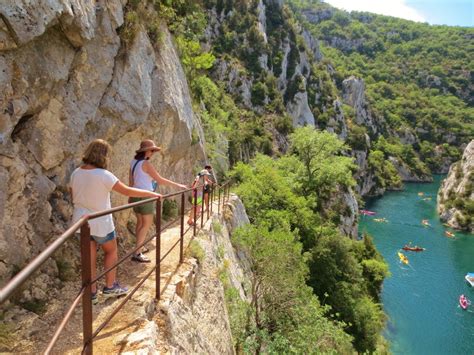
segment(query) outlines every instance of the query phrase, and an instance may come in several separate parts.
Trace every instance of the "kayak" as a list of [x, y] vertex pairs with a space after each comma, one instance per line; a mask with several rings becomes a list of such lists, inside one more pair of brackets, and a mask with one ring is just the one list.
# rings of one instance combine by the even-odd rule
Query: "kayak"
[[455, 234], [449, 231], [445, 231], [445, 236], [450, 238], [454, 238], [455, 236]]
[[467, 298], [465, 295], [460, 295], [459, 299], [459, 303], [462, 309], [466, 310], [471, 303]]
[[466, 281], [469, 283], [471, 287], [474, 287], [474, 273], [467, 273], [465, 277]]
[[371, 216], [376, 214], [376, 212], [367, 210], [360, 210], [360, 213], [363, 215], [367, 215]]
[[399, 256], [401, 262], [407, 265], [409, 264], [408, 258], [402, 253], [400, 252], [398, 252], [398, 256]]
[[424, 251], [427, 249], [417, 246], [413, 246], [405, 245], [402, 249], [406, 251], [412, 251], [417, 252]]
[[422, 222], [421, 223], [425, 226], [430, 226], [430, 224], [428, 220], [422, 220]]
[[373, 221], [381, 223], [379, 222], [382, 222], [387, 223], [389, 221], [385, 218], [374, 218]]

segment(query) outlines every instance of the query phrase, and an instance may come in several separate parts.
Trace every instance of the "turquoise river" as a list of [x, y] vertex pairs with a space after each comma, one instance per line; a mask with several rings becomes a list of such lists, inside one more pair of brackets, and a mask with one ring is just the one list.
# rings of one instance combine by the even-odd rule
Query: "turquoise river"
[[[455, 231], [455, 239], [445, 237], [446, 229], [439, 220], [436, 211], [436, 196], [442, 177], [436, 176], [433, 183], [425, 184], [406, 184], [404, 191], [387, 193], [382, 197], [367, 204], [366, 208], [376, 212], [375, 216], [362, 216], [359, 231], [371, 234], [377, 247], [389, 265], [391, 276], [385, 280], [382, 293], [382, 301], [388, 320], [384, 336], [390, 341], [392, 354], [474, 354], [474, 290], [464, 279], [466, 272], [474, 272], [474, 235]], [[401, 265], [397, 252], [408, 242], [426, 248], [423, 252], [402, 251], [409, 258], [409, 265]], [[471, 300], [473, 305], [467, 311], [463, 311], [458, 304], [460, 294], [464, 294]], [[430, 226], [424, 227], [421, 222], [424, 218], [429, 221]], [[374, 218], [386, 218], [387, 222], [375, 222]]]

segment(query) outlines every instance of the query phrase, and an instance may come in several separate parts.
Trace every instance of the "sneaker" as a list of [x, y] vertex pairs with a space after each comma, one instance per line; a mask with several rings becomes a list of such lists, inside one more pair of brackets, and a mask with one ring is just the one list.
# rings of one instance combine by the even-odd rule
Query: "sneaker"
[[99, 300], [98, 299], [97, 292], [98, 291], [92, 293], [92, 295], [91, 300], [92, 298], [92, 304], [94, 305], [98, 304]]
[[151, 260], [145, 256], [144, 257], [143, 253], [138, 253], [140, 254], [133, 255], [131, 259], [133, 261], [139, 262], [142, 263], [147, 263], [151, 262]]
[[103, 288], [103, 292], [102, 292], [104, 297], [109, 298], [114, 297], [118, 297], [124, 295], [128, 293], [128, 288], [120, 286], [118, 282], [115, 282], [111, 288], [105, 287]]

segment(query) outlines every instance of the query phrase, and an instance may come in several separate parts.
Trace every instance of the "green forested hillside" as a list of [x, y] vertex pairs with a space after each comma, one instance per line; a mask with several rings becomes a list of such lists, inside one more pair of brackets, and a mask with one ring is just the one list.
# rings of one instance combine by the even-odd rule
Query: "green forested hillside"
[[[244, 347], [269, 348], [281, 353], [320, 353], [332, 349], [338, 353], [348, 353], [348, 339], [340, 334], [342, 329], [352, 337], [354, 348], [359, 352], [382, 350], [384, 346], [379, 334], [384, 324], [385, 316], [380, 306], [379, 295], [383, 279], [388, 275], [388, 268], [367, 235], [362, 242], [343, 237], [337, 227], [340, 214], [346, 213], [335, 207], [326, 210], [326, 202], [332, 199], [337, 200], [341, 188], [350, 188], [355, 182], [352, 177], [350, 158], [339, 155], [346, 147], [332, 134], [307, 127], [297, 129], [290, 137], [290, 149], [288, 154], [275, 161], [260, 154], [249, 164], [238, 163], [232, 175], [240, 185], [236, 191], [246, 206], [252, 225], [241, 230], [236, 241], [237, 245], [247, 251], [253, 260], [265, 260], [252, 268], [258, 289], [251, 288], [252, 302], [245, 331], [240, 333], [240, 341]], [[328, 319], [318, 318], [319, 313], [325, 314]], [[332, 326], [331, 318], [338, 322]], [[303, 279], [311, 287], [304, 286]], [[299, 278], [299, 287], [294, 278]], [[315, 294], [308, 293], [311, 288]]]
[[[209, 158], [220, 175], [231, 175], [239, 184], [237, 190], [247, 208], [252, 225], [236, 234], [234, 243], [249, 254], [253, 279], [248, 289], [253, 303], [243, 303], [228, 284], [226, 294], [237, 351], [292, 353], [332, 352], [336, 353], [386, 351], [380, 335], [386, 319], [379, 304], [379, 292], [388, 269], [368, 237], [356, 242], [358, 208], [362, 202], [361, 196], [379, 195], [389, 188], [402, 188], [402, 180], [428, 180], [431, 172], [442, 171], [460, 156], [460, 147], [473, 135], [473, 30], [428, 25], [365, 13], [345, 13], [314, 0], [147, 0], [131, 0], [127, 6], [126, 22], [121, 33], [125, 44], [133, 41], [137, 28], [145, 27], [152, 38], [160, 42], [160, 26], [165, 22], [173, 33], [190, 86], [194, 111], [203, 124]], [[200, 136], [196, 133], [193, 137], [196, 143]], [[224, 271], [220, 276], [225, 285]]]
[[[357, 12], [350, 13], [333, 8], [319, 1], [291, 1], [300, 21], [309, 28], [315, 37], [323, 41], [322, 53], [330, 60], [336, 71], [336, 82], [339, 87], [343, 79], [353, 75], [364, 79], [367, 87], [367, 98], [376, 116], [384, 118], [392, 129], [396, 130], [408, 126], [419, 139], [420, 143], [415, 146], [425, 160], [430, 158], [429, 150], [436, 145], [447, 143], [457, 146], [468, 141], [474, 134], [474, 60], [474, 28], [467, 28], [429, 25], [386, 16]], [[459, 156], [459, 152], [448, 149], [445, 153]]]

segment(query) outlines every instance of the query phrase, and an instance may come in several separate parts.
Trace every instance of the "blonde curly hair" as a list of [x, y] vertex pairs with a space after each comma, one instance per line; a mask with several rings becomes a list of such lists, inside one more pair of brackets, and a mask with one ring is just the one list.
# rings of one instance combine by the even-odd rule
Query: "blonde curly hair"
[[92, 141], [86, 149], [83, 155], [82, 162], [86, 164], [92, 165], [98, 168], [107, 169], [109, 161], [109, 157], [112, 149], [110, 145], [107, 141], [101, 139], [97, 139]]

